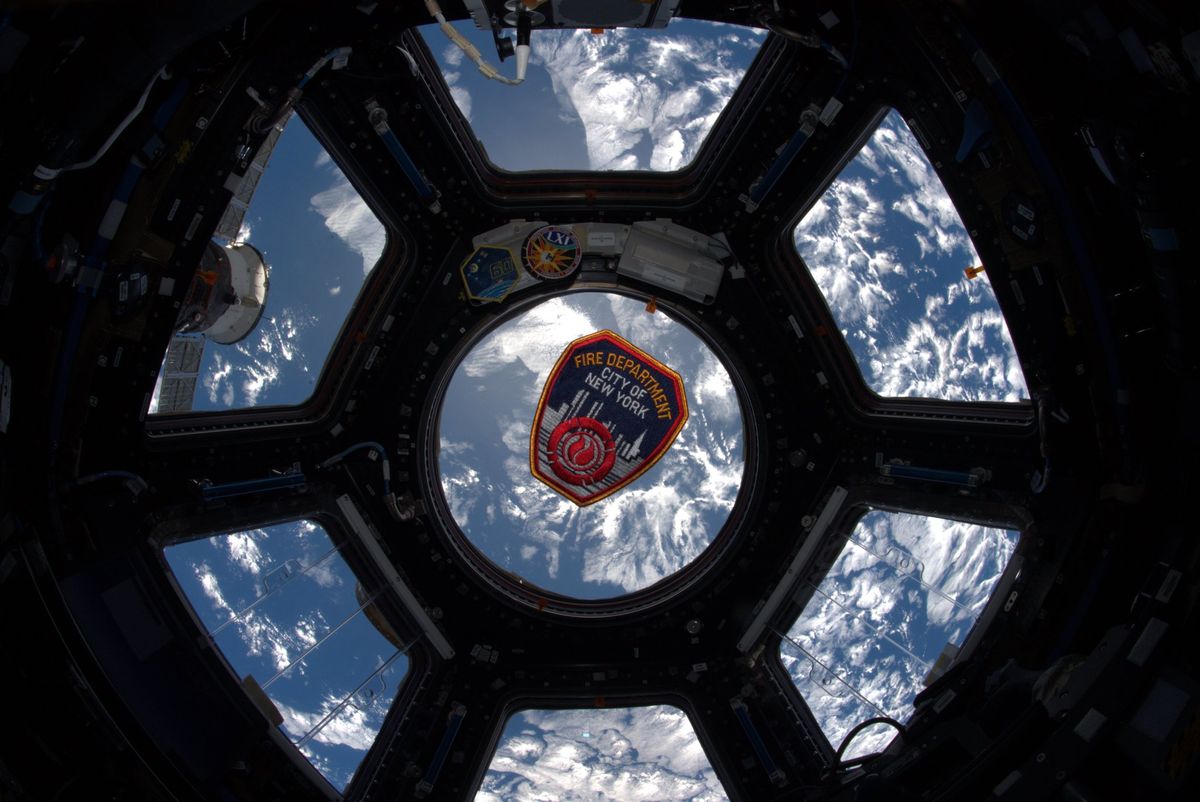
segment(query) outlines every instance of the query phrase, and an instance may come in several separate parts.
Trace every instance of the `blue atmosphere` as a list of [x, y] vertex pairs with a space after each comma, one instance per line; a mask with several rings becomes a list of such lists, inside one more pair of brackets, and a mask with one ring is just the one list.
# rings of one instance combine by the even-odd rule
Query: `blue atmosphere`
[[270, 699], [283, 721], [281, 730], [336, 789], [344, 790], [374, 739], [409, 666], [403, 652], [377, 629], [363, 608], [377, 588], [362, 588], [320, 525], [310, 521], [299, 521], [187, 542], [167, 548], [165, 554], [180, 587], [239, 680], [251, 677]]

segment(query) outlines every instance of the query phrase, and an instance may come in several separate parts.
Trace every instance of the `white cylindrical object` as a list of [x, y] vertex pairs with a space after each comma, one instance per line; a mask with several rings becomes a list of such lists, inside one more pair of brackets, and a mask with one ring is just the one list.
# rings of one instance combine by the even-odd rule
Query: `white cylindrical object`
[[529, 45], [516, 45], [516, 80], [521, 81], [525, 80], [531, 49]]
[[230, 264], [230, 278], [233, 292], [237, 297], [237, 303], [231, 304], [219, 318], [204, 332], [207, 338], [220, 344], [232, 344], [238, 342], [255, 329], [263, 313], [268, 289], [268, 273], [262, 254], [252, 246], [244, 244], [224, 249]]

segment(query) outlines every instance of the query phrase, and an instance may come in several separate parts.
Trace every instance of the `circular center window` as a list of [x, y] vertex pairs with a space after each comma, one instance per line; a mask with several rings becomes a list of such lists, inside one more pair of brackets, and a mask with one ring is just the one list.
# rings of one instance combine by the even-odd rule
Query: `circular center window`
[[475, 343], [455, 369], [441, 404], [437, 463], [447, 507], [466, 538], [491, 561], [523, 581], [575, 599], [603, 599], [642, 590], [685, 567], [708, 547], [727, 521], [741, 485], [744, 463], [742, 410], [729, 373], [710, 347], [690, 328], [647, 302], [612, 293], [587, 292], [556, 296], [502, 323]]

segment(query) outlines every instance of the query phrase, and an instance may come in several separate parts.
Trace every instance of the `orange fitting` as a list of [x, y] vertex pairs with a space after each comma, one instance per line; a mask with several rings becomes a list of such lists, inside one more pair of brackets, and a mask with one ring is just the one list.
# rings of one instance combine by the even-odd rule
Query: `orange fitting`
[[974, 279], [985, 270], [982, 265], [968, 267], [963, 271], [967, 279]]

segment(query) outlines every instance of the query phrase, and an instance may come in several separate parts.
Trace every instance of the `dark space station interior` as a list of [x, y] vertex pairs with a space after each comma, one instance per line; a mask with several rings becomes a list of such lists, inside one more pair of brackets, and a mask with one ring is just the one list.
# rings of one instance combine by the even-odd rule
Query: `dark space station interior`
[[[1188, 3], [913, 1], [568, 3], [443, 2], [444, 17], [495, 29], [497, 48], [482, 57], [510, 76], [510, 50], [549, 27], [662, 27], [671, 16], [766, 28], [764, 44], [693, 162], [675, 172], [509, 172], [492, 165], [458, 108], [418, 27], [433, 22], [425, 2], [137, 2], [0, 4], [0, 375], [0, 673], [6, 690], [0, 752], [0, 798], [7, 800], [459, 800], [475, 796], [509, 715], [518, 710], [671, 704], [684, 711], [730, 800], [1191, 799], [1200, 755], [1200, 693], [1196, 660], [1199, 529], [1190, 507], [1200, 436], [1196, 302], [1200, 8]], [[463, 351], [516, 308], [587, 288], [647, 299], [700, 334], [728, 368], [744, 411], [745, 476], [727, 523], [695, 562], [643, 590], [597, 601], [570, 598], [524, 582], [480, 555], [454, 523], [437, 480], [437, 398]], [[917, 136], [971, 236], [1010, 331], [1031, 398], [1017, 403], [882, 398], [868, 387], [792, 240], [794, 226], [892, 108]], [[387, 242], [305, 404], [147, 415], [166, 351], [202, 279], [222, 292], [217, 311], [246, 304], [212, 265], [228, 257], [210, 252], [213, 234], [260, 147], [287, 113], [302, 119], [387, 229]], [[362, 587], [379, 588], [369, 611], [375, 626], [405, 648], [409, 668], [376, 738], [344, 792], [323, 780], [281, 732], [267, 694], [232, 671], [165, 568], [164, 548], [190, 540], [298, 519], [319, 522]], [[885, 750], [851, 759], [825, 736], [779, 660], [780, 641], [867, 508], [914, 512], [1019, 531], [1016, 555], [954, 660], [921, 693]], [[518, 220], [623, 226], [662, 219], [725, 242], [716, 294], [617, 268], [615, 258], [588, 255], [570, 280], [523, 285], [503, 306], [466, 299], [457, 274], [477, 235]], [[382, 443], [383, 461], [366, 452], [329, 459], [357, 442]]]

